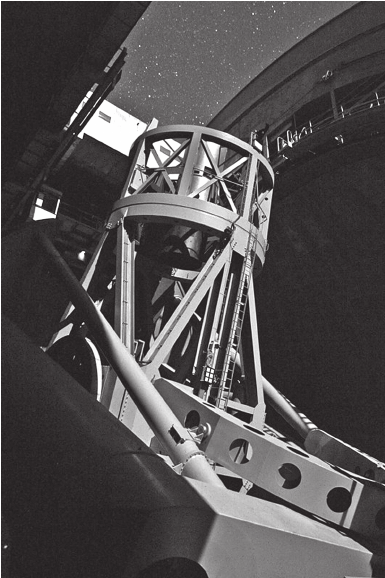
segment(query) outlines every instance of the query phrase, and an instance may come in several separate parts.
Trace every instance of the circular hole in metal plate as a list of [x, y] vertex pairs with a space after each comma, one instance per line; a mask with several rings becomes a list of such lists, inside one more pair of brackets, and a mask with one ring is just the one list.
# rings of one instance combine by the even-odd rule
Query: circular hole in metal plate
[[380, 509], [376, 515], [375, 519], [375, 523], [380, 530], [385, 530], [385, 507], [384, 507]]
[[253, 453], [251, 445], [247, 440], [241, 439], [235, 439], [231, 444], [229, 450], [230, 457], [234, 463], [239, 464], [244, 464], [249, 462], [251, 458]]
[[185, 427], [189, 429], [194, 428], [199, 426], [201, 420], [200, 415], [197, 410], [191, 410], [186, 416], [184, 422]]
[[300, 469], [295, 465], [291, 463], [283, 463], [278, 470], [279, 476], [279, 482], [284, 489], [294, 489], [300, 484], [302, 477]]
[[340, 487], [336, 487], [329, 491], [327, 498], [327, 504], [329, 508], [333, 511], [338, 513], [345, 512], [350, 506], [352, 501], [352, 497], [350, 493], [346, 488]]

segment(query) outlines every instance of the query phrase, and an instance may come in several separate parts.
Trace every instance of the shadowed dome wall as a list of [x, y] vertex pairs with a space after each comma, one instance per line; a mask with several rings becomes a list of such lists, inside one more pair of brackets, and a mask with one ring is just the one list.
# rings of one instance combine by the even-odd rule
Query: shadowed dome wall
[[276, 178], [266, 264], [256, 284], [263, 374], [312, 419], [319, 427], [380, 459], [385, 459], [385, 436], [383, 431], [385, 355], [384, 192], [385, 170], [385, 7], [379, 2], [362, 2], [335, 18], [292, 48], [243, 89], [210, 123], [210, 127], [229, 132], [248, 141], [252, 132], [264, 129]]

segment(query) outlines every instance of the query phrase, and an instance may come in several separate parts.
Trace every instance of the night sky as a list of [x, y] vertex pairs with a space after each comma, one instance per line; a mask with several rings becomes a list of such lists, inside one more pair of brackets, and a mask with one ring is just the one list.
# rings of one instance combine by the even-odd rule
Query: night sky
[[172, 1], [156, 1], [151, 4], [126, 41], [128, 53], [122, 79], [107, 100], [147, 123], [155, 116], [161, 125], [174, 124], [207, 124], [212, 117], [254, 77], [293, 45], [329, 20], [356, 3], [339, 1], [328, 2], [316, 1], [297, 2], [293, 1], [272, 2]]

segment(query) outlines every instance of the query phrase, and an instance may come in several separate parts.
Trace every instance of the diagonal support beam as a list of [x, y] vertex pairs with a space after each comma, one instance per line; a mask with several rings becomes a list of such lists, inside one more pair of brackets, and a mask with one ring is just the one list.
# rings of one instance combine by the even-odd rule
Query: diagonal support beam
[[[213, 168], [216, 174], [215, 176], [206, 183], [194, 191], [189, 196], [193, 198], [199, 195], [203, 191], [209, 187], [217, 182], [219, 182], [222, 187], [227, 198], [228, 199], [232, 209], [235, 213], [237, 211], [231, 197], [231, 195], [227, 187], [224, 182], [224, 178], [231, 173], [248, 161], [245, 157], [240, 159], [232, 165], [221, 172], [216, 165], [210, 152], [210, 160], [213, 164]], [[205, 151], [208, 152], [206, 148], [205, 146]]]
[[[189, 139], [186, 139], [170, 157], [166, 159], [166, 160], [163, 164], [159, 158], [155, 160], [159, 163], [160, 162], [159, 166], [154, 169], [154, 173], [136, 190], [134, 194], [140, 194], [146, 192], [148, 187], [155, 178], [159, 175], [159, 171], [165, 170], [175, 159], [179, 157], [180, 153], [187, 147], [190, 141]], [[155, 153], [154, 149], [151, 150]]]
[[212, 286], [216, 277], [220, 273], [227, 262], [231, 257], [232, 249], [228, 244], [219, 256], [212, 255], [206, 264], [165, 326], [155, 341], [145, 357], [143, 369], [144, 373], [151, 379], [155, 376], [159, 367], [171, 350], [178, 338], [180, 334], [186, 326], [199, 305]]
[[167, 166], [163, 165], [161, 160], [155, 149], [153, 147], [152, 152], [152, 153], [155, 159], [159, 166], [159, 169], [156, 170], [161, 172], [169, 187], [173, 194], [176, 194], [176, 191], [174, 185], [171, 180], [167, 171]]

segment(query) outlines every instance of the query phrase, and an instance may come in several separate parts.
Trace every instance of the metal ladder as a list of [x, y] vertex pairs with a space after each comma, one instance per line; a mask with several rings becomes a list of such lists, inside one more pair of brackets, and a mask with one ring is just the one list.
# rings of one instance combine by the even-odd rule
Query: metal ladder
[[229, 337], [225, 355], [216, 404], [219, 409], [226, 409], [231, 390], [232, 382], [236, 361], [236, 357], [239, 349], [242, 327], [247, 305], [248, 294], [250, 283], [250, 277], [252, 274], [256, 252], [257, 234], [254, 234], [250, 224], [250, 231], [244, 259], [241, 271], [239, 285], [231, 324]]
[[[239, 282], [238, 290], [231, 325], [230, 332], [220, 379], [216, 404], [220, 409], [226, 410], [230, 395], [237, 354], [239, 348], [244, 317], [247, 305], [248, 292], [250, 284], [249, 280], [253, 270], [256, 253], [256, 248], [258, 232], [254, 235], [251, 223], [250, 224], [250, 230]], [[244, 187], [244, 193], [240, 209], [240, 214], [243, 214], [245, 206], [246, 194], [250, 180], [251, 164], [249, 159]], [[254, 187], [253, 198], [250, 204], [248, 217], [251, 222], [254, 197], [256, 192]]]

